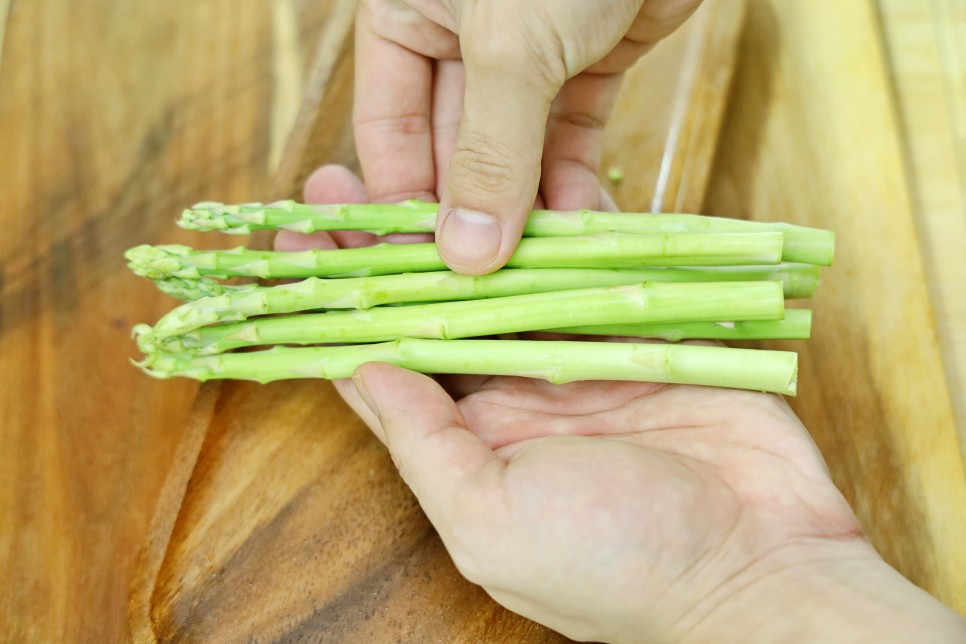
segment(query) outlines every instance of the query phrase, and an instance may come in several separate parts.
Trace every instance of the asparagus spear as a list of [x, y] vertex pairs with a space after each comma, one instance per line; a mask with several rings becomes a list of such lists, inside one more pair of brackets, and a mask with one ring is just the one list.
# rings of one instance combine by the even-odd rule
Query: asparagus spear
[[[379, 234], [395, 232], [434, 232], [438, 204], [413, 201], [396, 204], [307, 205], [289, 201], [227, 205], [215, 202], [203, 202], [185, 210], [178, 225], [194, 230], [215, 230], [235, 234], [245, 234], [262, 229], [284, 229], [305, 233], [327, 230], [365, 230]], [[686, 214], [641, 214], [598, 212], [585, 210], [564, 212], [533, 210], [523, 234], [529, 237], [555, 237], [613, 232], [629, 234], [649, 234], [695, 232], [721, 233], [728, 232], [781, 232], [785, 237], [783, 261], [830, 265], [833, 257], [834, 234], [830, 231], [782, 223], [768, 223]]]
[[[182, 245], [140, 246], [131, 249], [125, 254], [133, 271], [150, 279], [249, 276], [265, 278], [344, 277], [441, 270], [446, 268], [432, 243], [382, 244], [364, 248], [286, 252], [249, 250], [241, 247], [226, 251], [198, 251]], [[584, 237], [524, 239], [506, 266], [519, 268], [634, 268], [646, 266], [777, 264], [781, 258], [782, 235], [778, 233], [729, 233], [723, 234], [684, 233], [661, 235], [628, 235], [608, 234]]]
[[[339, 279], [308, 278], [298, 283], [267, 287], [242, 286], [229, 288], [205, 277], [200, 280], [170, 280], [189, 282], [209, 282], [225, 291], [178, 306], [159, 320], [153, 329], [157, 338], [179, 335], [205, 325], [243, 320], [256, 315], [290, 313], [316, 309], [368, 308], [384, 304], [466, 300], [646, 282], [754, 281], [782, 281], [785, 299], [811, 296], [817, 284], [818, 267], [804, 264], [782, 264], [774, 266], [628, 269], [505, 269], [486, 276], [467, 276], [448, 271]], [[159, 285], [169, 281], [160, 279]]]
[[483, 300], [438, 303], [413, 306], [377, 308], [366, 311], [337, 312], [264, 318], [197, 329], [165, 340], [143, 326], [137, 328], [142, 351], [217, 353], [241, 347], [271, 344], [299, 344], [380, 342], [405, 337], [451, 339], [588, 324], [761, 319], [777, 319], [783, 316], [782, 288], [779, 282], [732, 282], [728, 283], [653, 283], [530, 294]]
[[758, 339], [808, 339], [810, 335], [812, 311], [804, 309], [787, 309], [782, 320], [750, 320], [727, 322], [685, 322], [646, 324], [612, 324], [568, 327], [549, 330], [557, 333], [580, 334], [653, 338], [674, 342], [689, 339], [749, 340]]
[[204, 380], [220, 378], [247, 379], [264, 383], [282, 379], [305, 378], [347, 378], [362, 363], [374, 361], [386, 362], [425, 373], [504, 375], [546, 379], [554, 383], [603, 379], [705, 385], [766, 391], [795, 395], [797, 378], [797, 354], [790, 352], [739, 349], [678, 344], [472, 340], [432, 340], [407, 338], [381, 344], [303, 348], [279, 347], [262, 351], [202, 356], [187, 354], [150, 354], [138, 365], [152, 376], [163, 378], [181, 376]]

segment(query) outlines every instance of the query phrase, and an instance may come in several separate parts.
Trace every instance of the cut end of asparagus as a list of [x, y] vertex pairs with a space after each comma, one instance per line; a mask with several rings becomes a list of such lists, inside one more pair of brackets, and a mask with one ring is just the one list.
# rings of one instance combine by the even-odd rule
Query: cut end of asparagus
[[785, 247], [784, 251], [786, 260], [822, 266], [829, 266], [833, 264], [835, 248], [835, 233], [829, 230], [798, 227], [785, 224], [776, 224], [785, 234]]
[[796, 364], [792, 373], [784, 394], [793, 397], [797, 395], [798, 372], [798, 368]]

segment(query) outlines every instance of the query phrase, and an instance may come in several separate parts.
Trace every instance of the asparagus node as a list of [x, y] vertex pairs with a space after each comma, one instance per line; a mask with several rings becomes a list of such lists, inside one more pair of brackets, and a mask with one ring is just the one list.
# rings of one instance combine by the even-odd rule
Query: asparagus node
[[[395, 204], [306, 205], [290, 201], [281, 201], [268, 204], [255, 203], [232, 205], [209, 202], [199, 203], [185, 211], [178, 225], [193, 230], [214, 230], [235, 234], [247, 234], [258, 229], [284, 229], [304, 233], [326, 230], [364, 230], [378, 234], [394, 232], [433, 232], [439, 204], [411, 201]], [[652, 234], [695, 232], [721, 233], [736, 232], [780, 232], [785, 236], [784, 261], [828, 265], [832, 262], [834, 250], [834, 234], [830, 231], [784, 223], [768, 223], [698, 215], [653, 213], [614, 213], [585, 210], [561, 211], [533, 210], [523, 233], [528, 237], [556, 237], [605, 233]]]
[[262, 351], [201, 356], [189, 354], [149, 354], [138, 366], [155, 378], [188, 377], [204, 381], [224, 378], [253, 380], [264, 383], [285, 379], [304, 378], [349, 378], [359, 365], [376, 360], [425, 373], [468, 374], [515, 376], [544, 379], [557, 384], [583, 380], [624, 380], [727, 387], [795, 395], [797, 382], [797, 354], [790, 352], [699, 346], [680, 344], [473, 340], [433, 340], [405, 338], [381, 344], [302, 348], [280, 347]]
[[[153, 279], [245, 276], [267, 278], [345, 277], [442, 270], [446, 268], [432, 243], [384, 244], [363, 248], [290, 252], [248, 250], [241, 247], [226, 251], [197, 251], [181, 245], [141, 246], [130, 249], [126, 255], [134, 272]], [[777, 264], [781, 258], [782, 237], [781, 233], [682, 233], [662, 235], [628, 235], [610, 234], [582, 237], [524, 239], [506, 266], [513, 268], [634, 268], [650, 266], [703, 266], [749, 264]]]
[[[485, 276], [467, 276], [448, 271], [337, 279], [307, 278], [301, 282], [270, 287], [242, 286], [227, 286], [206, 278], [199, 280], [170, 279], [172, 283], [187, 283], [182, 296], [198, 293], [198, 297], [172, 310], [156, 323], [154, 332], [157, 337], [168, 337], [187, 333], [199, 327], [266, 314], [281, 314], [323, 309], [369, 308], [387, 304], [470, 300], [535, 293], [651, 282], [759, 281], [782, 281], [786, 298], [811, 296], [817, 283], [818, 267], [804, 264], [783, 264], [776, 266], [653, 268], [649, 269], [504, 269]], [[210, 286], [210, 296], [201, 298], [202, 289]], [[200, 280], [201, 284], [195, 291], [187, 291]]]
[[367, 311], [336, 312], [265, 318], [202, 328], [158, 341], [153, 337], [147, 351], [218, 353], [236, 348], [272, 344], [300, 344], [381, 342], [403, 337], [451, 339], [593, 324], [658, 322], [694, 320], [780, 319], [784, 313], [781, 283], [775, 282], [734, 282], [730, 283], [653, 283], [530, 294], [490, 299], [371, 309]]
[[677, 342], [687, 339], [748, 340], [775, 339], [806, 339], [810, 338], [812, 311], [805, 309], [787, 309], [783, 320], [753, 320], [722, 322], [686, 322], [647, 324], [623, 324], [581, 326], [549, 329], [556, 333], [635, 337], [660, 339], [671, 342]]

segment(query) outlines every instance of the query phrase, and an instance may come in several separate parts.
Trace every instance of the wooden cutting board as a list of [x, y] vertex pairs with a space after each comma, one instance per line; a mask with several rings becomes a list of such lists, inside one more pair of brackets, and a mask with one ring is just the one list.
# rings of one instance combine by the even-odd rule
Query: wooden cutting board
[[[844, 77], [814, 97], [787, 96], [802, 84], [797, 74], [836, 76], [836, 55], [871, 56], [870, 84], [885, 83], [870, 9], [864, 2], [845, 9], [841, 34], [824, 34], [821, 21], [781, 2], [753, 4], [743, 31], [740, 0], [708, 1], [687, 27], [652, 52], [629, 76], [610, 128], [604, 167], [621, 167], [625, 179], [612, 189], [624, 209], [698, 211], [750, 217], [779, 213], [782, 219], [840, 229], [839, 258], [819, 292], [816, 337], [800, 350], [803, 366], [797, 408], [821, 446], [837, 482], [849, 496], [874, 542], [900, 570], [934, 593], [964, 609], [963, 582], [952, 571], [964, 563], [966, 491], [905, 199], [897, 142], [880, 131], [895, 132], [886, 92], [863, 94], [854, 106]], [[249, 383], [210, 383], [202, 387], [164, 489], [139, 566], [130, 611], [131, 628], [137, 640], [514, 641], [560, 641], [560, 636], [506, 611], [460, 577], [380, 444], [341, 402], [328, 382], [300, 381], [261, 386]], [[335, 3], [308, 77], [305, 101], [278, 171], [277, 194], [293, 194], [310, 169], [321, 162], [353, 163], [349, 109], [351, 102], [351, 3]], [[863, 117], [878, 136], [874, 155], [823, 156], [839, 139], [862, 140]], [[891, 258], [889, 289], [903, 297], [899, 315], [872, 268]], [[845, 109], [857, 131], [822, 131], [823, 117]], [[861, 195], [890, 216], [883, 224], [847, 182], [868, 181]], [[794, 50], [781, 47], [775, 23], [793, 24]], [[729, 112], [724, 114], [736, 53], [740, 70]], [[813, 59], [808, 38], [822, 39], [824, 54]], [[871, 229], [878, 234], [877, 244], [864, 244]], [[902, 360], [902, 369], [889, 369], [891, 359]]]

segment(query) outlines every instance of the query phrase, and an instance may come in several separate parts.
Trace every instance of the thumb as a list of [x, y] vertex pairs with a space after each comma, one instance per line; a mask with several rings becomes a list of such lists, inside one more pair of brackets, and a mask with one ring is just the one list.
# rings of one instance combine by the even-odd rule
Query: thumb
[[483, 490], [483, 486], [501, 474], [504, 463], [481, 439], [467, 429], [462, 413], [447, 393], [432, 378], [385, 363], [367, 363], [357, 369], [352, 380], [360, 395], [379, 420], [374, 430], [386, 445], [403, 478], [411, 488], [429, 518], [441, 533], [453, 522], [453, 511], [466, 504], [456, 502], [456, 497], [463, 501]]
[[437, 239], [440, 256], [451, 269], [466, 274], [486, 274], [503, 266], [515, 250], [538, 191], [546, 126], [552, 100], [564, 82], [566, 74], [562, 60], [552, 64], [538, 58], [543, 55], [538, 48], [529, 49], [524, 38], [513, 38], [496, 30], [461, 24], [461, 45], [466, 77], [462, 117], [455, 150], [449, 168], [440, 206]]

